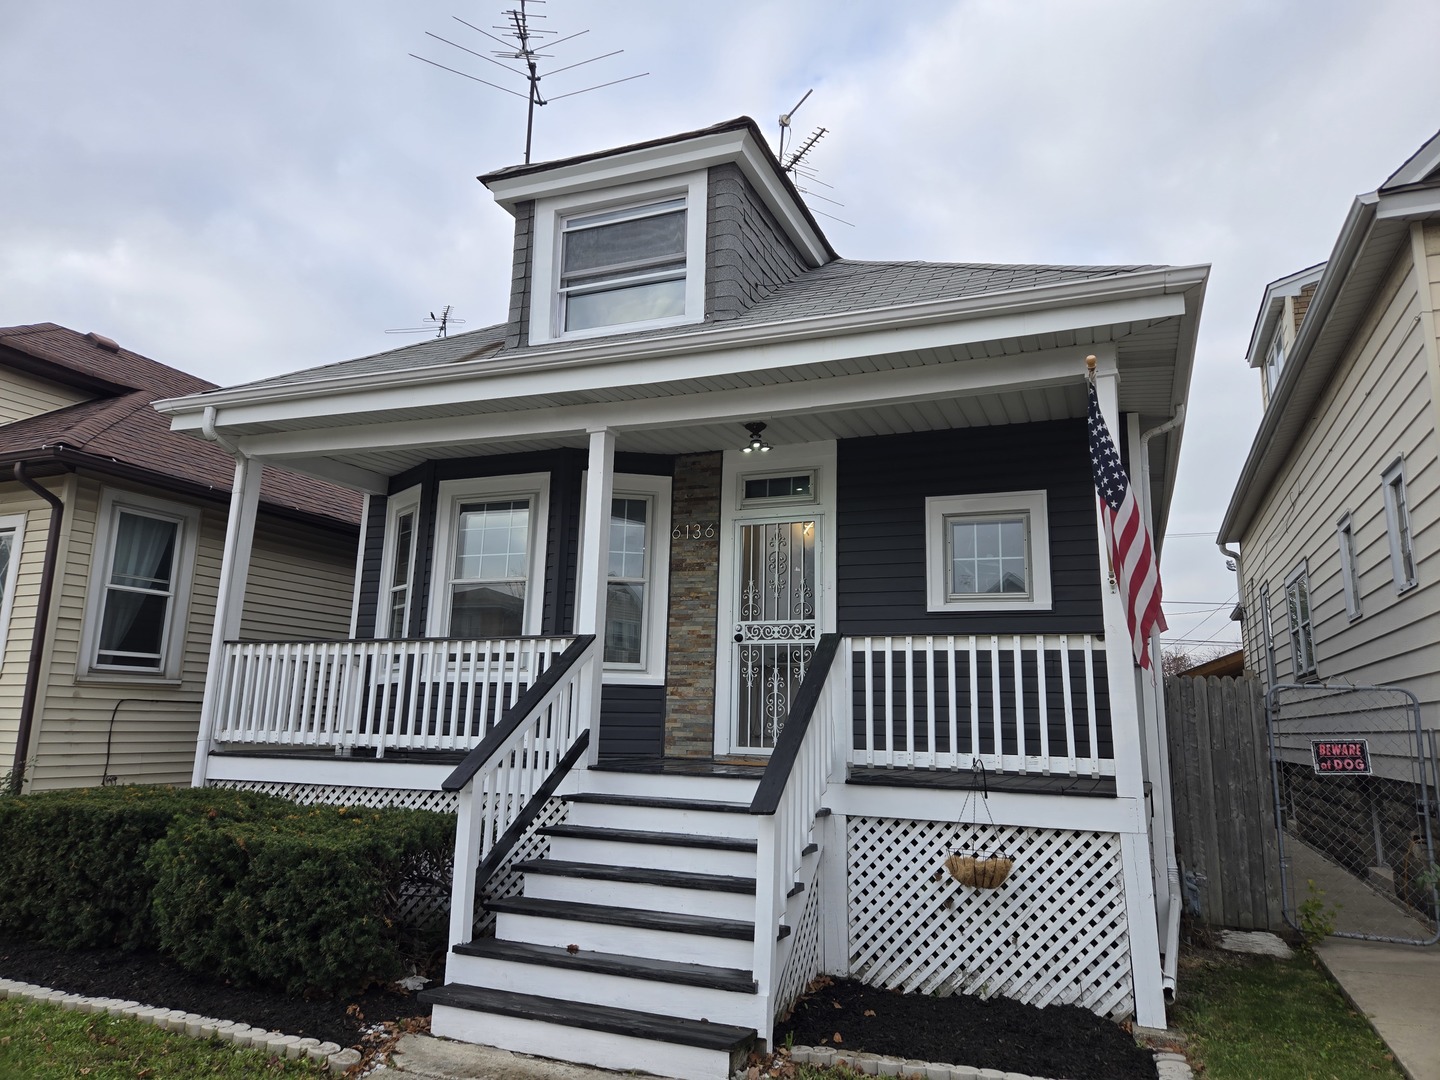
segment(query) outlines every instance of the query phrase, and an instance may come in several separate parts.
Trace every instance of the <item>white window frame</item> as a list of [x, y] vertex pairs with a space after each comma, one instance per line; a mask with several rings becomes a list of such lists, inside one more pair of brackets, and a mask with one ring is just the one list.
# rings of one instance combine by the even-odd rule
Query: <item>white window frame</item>
[[[700, 322], [704, 319], [707, 198], [707, 172], [703, 171], [618, 186], [599, 192], [591, 190], [535, 200], [533, 225], [529, 338], [531, 345], [595, 337]], [[679, 316], [572, 331], [562, 331], [559, 288], [564, 221], [570, 218], [653, 203], [682, 195], [686, 201], [686, 232], [685, 311]]]
[[541, 632], [545, 582], [544, 573], [549, 516], [548, 506], [550, 473], [532, 473], [442, 481], [438, 486], [437, 513], [426, 632], [430, 637], [448, 638], [451, 606], [452, 558], [456, 548], [459, 505], [466, 502], [529, 499], [531, 507], [527, 585], [521, 633], [534, 636]]
[[[769, 469], [761, 471], [746, 472], [737, 476], [736, 506], [743, 508], [778, 507], [794, 505], [798, 506], [816, 503], [818, 499], [818, 478], [816, 469]], [[810, 480], [810, 492], [806, 494], [773, 496], [746, 497], [745, 492], [747, 483], [754, 481], [794, 476], [808, 476]]]
[[1352, 622], [1362, 617], [1362, 611], [1359, 582], [1354, 543], [1354, 532], [1351, 514], [1347, 512], [1338, 520], [1336, 528], [1340, 565], [1341, 580], [1348, 618]]
[[[106, 488], [102, 491], [96, 520], [95, 538], [88, 580], [85, 621], [83, 628], [79, 680], [118, 682], [180, 682], [182, 670], [201, 514], [199, 508], [126, 491]], [[98, 659], [101, 626], [111, 573], [115, 539], [121, 512], [173, 522], [179, 526], [170, 602], [162, 639], [160, 664], [153, 670], [101, 664]]]
[[0, 666], [3, 666], [7, 641], [23, 547], [27, 514], [0, 515], [0, 534], [9, 533], [14, 536], [8, 571], [0, 595]]
[[[1285, 580], [1286, 612], [1290, 638], [1292, 673], [1296, 679], [1315, 675], [1317, 670], [1314, 627], [1314, 608], [1308, 573], [1308, 561], [1302, 561]], [[1302, 622], [1295, 617], [1300, 607], [1294, 591], [1297, 585], [1304, 588], [1306, 615]]]
[[1403, 457], [1397, 459], [1382, 472], [1382, 487], [1392, 575], [1397, 595], [1417, 586], [1418, 582], [1409, 512], [1404, 461]]
[[[957, 496], [933, 496], [926, 499], [925, 512], [927, 611], [934, 613], [1030, 610], [1049, 610], [1052, 606], [1047, 495], [1044, 489]], [[1007, 597], [1003, 595], [951, 596], [949, 588], [949, 547], [947, 539], [947, 520], [959, 517], [988, 518], [1019, 513], [1028, 519], [1027, 543], [1030, 560], [1030, 589], [1028, 595]]]
[[[668, 633], [668, 591], [672, 529], [672, 477], [617, 473], [613, 479], [612, 498], [642, 498], [650, 503], [652, 520], [650, 549], [646, 554], [646, 597], [642, 629], [642, 660], [638, 665], [604, 661], [602, 679], [607, 683], [630, 685], [663, 685], [665, 681], [666, 652]], [[579, 537], [585, 536], [585, 501], [583, 496], [588, 470], [582, 473]], [[576, 603], [583, 585], [583, 555], [577, 567]]]
[[1284, 308], [1267, 350], [1264, 365], [1268, 396], [1274, 396], [1283, 370], [1286, 357], [1284, 317]]
[[390, 595], [393, 590], [391, 582], [395, 563], [399, 520], [405, 513], [414, 513], [416, 526], [412, 538], [405, 615], [405, 627], [407, 636], [413, 614], [417, 581], [416, 571], [419, 564], [419, 534], [421, 487], [417, 484], [388, 498], [381, 569], [377, 589], [374, 637], [380, 640], [389, 640]]

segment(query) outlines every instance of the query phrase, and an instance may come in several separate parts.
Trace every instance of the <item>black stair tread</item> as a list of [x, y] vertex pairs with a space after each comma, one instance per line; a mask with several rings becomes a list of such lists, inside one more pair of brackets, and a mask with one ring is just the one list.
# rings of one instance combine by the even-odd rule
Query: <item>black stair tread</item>
[[606, 840], [615, 842], [651, 844], [749, 852], [753, 853], [758, 850], [757, 841], [752, 839], [708, 836], [682, 833], [670, 833], [617, 829], [595, 826], [555, 825], [540, 828], [536, 831], [543, 835], [587, 839]]
[[469, 956], [598, 973], [744, 993], [758, 993], [758, 988], [751, 972], [746, 970], [584, 950], [572, 953], [567, 948], [501, 940], [496, 938], [484, 938], [453, 946], [453, 952]]
[[422, 992], [419, 999], [424, 1004], [449, 1006], [670, 1043], [729, 1053], [747, 1045], [757, 1035], [754, 1029], [635, 1011], [615, 1007], [560, 1000], [458, 984], [449, 984]]
[[755, 890], [755, 879], [652, 868], [615, 866], [545, 858], [515, 864], [512, 869], [521, 873], [531, 873], [599, 880], [658, 885], [718, 892], [753, 894]]
[[[576, 902], [515, 896], [484, 901], [484, 905], [489, 911], [639, 928], [732, 939], [753, 940], [755, 927], [752, 922], [659, 911], [650, 911]], [[777, 937], [784, 937], [790, 928], [781, 926]]]
[[690, 810], [723, 813], [749, 814], [749, 803], [739, 803], [671, 797], [645, 796], [585, 792], [564, 796], [564, 801], [571, 802], [667, 809]]

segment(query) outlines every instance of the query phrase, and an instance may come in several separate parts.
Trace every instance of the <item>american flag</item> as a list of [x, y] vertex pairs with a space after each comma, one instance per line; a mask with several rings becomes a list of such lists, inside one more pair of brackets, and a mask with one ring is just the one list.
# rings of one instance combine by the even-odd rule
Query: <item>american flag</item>
[[1126, 613], [1135, 658], [1142, 668], [1150, 667], [1149, 642], [1152, 629], [1167, 630], [1161, 606], [1161, 582], [1150, 536], [1143, 523], [1141, 509], [1124, 470], [1099, 407], [1095, 386], [1089, 385], [1088, 424], [1093, 477], [1105, 524], [1115, 576], [1126, 604]]

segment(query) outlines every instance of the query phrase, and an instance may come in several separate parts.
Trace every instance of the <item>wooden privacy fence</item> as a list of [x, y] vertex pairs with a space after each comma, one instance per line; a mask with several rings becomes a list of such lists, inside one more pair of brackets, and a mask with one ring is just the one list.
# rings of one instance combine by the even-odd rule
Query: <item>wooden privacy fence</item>
[[1210, 926], [1246, 929], [1285, 930], [1280, 907], [1280, 875], [1268, 757], [1264, 695], [1259, 680], [1249, 676], [1197, 678], [1179, 676], [1165, 679], [1166, 708], [1177, 848], [1186, 911]]

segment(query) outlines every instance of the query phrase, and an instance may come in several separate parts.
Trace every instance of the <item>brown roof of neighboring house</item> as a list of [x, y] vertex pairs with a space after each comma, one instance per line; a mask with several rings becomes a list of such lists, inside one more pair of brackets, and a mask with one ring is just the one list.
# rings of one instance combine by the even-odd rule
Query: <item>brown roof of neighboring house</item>
[[[98, 335], [84, 334], [50, 323], [0, 328], [0, 364], [96, 395], [94, 399], [0, 426], [0, 461], [55, 461], [125, 475], [173, 490], [221, 497], [231, 490], [235, 459], [220, 446], [170, 431], [169, 420], [150, 407], [154, 400], [216, 389], [216, 385], [129, 351]], [[263, 473], [261, 500], [270, 510], [353, 527], [360, 521], [361, 495], [348, 489], [267, 466]]]
[[1177, 673], [1181, 676], [1194, 678], [1211, 677], [1238, 677], [1244, 673], [1244, 650], [1235, 650]]

